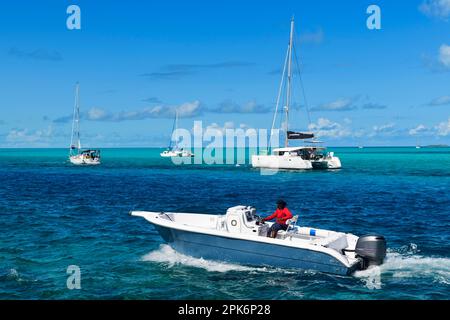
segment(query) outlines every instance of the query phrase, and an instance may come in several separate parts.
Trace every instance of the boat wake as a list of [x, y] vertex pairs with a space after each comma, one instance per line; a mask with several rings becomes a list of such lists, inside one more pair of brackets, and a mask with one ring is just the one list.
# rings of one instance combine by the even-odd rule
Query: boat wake
[[[417, 247], [412, 243], [407, 250], [399, 249], [395, 251], [388, 252], [384, 263], [380, 266], [373, 266], [366, 270], [354, 272], [354, 276], [362, 281], [365, 287], [372, 290], [380, 289], [388, 282], [414, 278], [429, 279], [430, 282], [442, 285], [450, 285], [450, 258], [430, 257], [423, 256], [417, 253]], [[207, 260], [200, 258], [196, 258], [179, 253], [170, 247], [169, 245], [163, 244], [158, 249], [143, 256], [141, 260], [166, 264], [169, 268], [180, 265], [204, 269], [210, 272], [219, 272], [223, 273], [233, 271], [252, 273], [257, 273], [262, 272], [269, 273], [298, 274], [303, 272], [296, 270], [290, 270], [267, 267], [250, 267], [237, 264]], [[304, 271], [303, 274], [310, 275], [317, 274], [315, 271]]]
[[196, 258], [186, 255], [179, 253], [172, 248], [168, 245], [164, 244], [159, 247], [159, 249], [151, 252], [142, 257], [142, 261], [149, 261], [167, 264], [169, 268], [177, 265], [181, 265], [200, 268], [205, 269], [211, 272], [218, 272], [241, 271], [251, 272], [252, 271], [265, 271], [268, 269], [263, 267], [259, 268], [248, 267], [237, 264], [222, 262], [206, 260], [201, 258]]
[[450, 259], [439, 257], [428, 257], [417, 254], [418, 250], [416, 244], [411, 244], [406, 251], [403, 247], [395, 252], [388, 252], [384, 263], [380, 266], [375, 266], [363, 271], [357, 271], [354, 275], [362, 280], [367, 288], [372, 289], [381, 289], [385, 280], [389, 279], [394, 279], [398, 280], [414, 278], [428, 278], [430, 282], [439, 284], [450, 285]]

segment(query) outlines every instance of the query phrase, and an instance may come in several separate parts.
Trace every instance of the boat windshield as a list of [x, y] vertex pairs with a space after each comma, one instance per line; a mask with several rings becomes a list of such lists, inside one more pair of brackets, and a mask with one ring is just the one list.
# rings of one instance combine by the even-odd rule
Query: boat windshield
[[101, 156], [100, 155], [100, 150], [85, 150], [80, 153], [83, 155], [89, 156], [93, 158]]

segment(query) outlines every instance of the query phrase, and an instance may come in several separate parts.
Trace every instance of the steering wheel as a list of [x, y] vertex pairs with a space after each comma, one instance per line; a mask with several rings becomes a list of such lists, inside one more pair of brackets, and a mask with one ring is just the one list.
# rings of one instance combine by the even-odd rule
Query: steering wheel
[[265, 221], [263, 221], [262, 217], [258, 215], [255, 215], [255, 216], [257, 219], [256, 223], [257, 225], [264, 224], [265, 224]]

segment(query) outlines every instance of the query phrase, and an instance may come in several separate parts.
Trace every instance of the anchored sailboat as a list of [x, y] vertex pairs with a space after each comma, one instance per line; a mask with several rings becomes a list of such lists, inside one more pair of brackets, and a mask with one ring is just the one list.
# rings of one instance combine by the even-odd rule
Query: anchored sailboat
[[90, 149], [82, 150], [81, 146], [80, 135], [80, 118], [79, 95], [79, 83], [77, 83], [75, 93], [75, 100], [71, 140], [69, 154], [69, 159], [72, 164], [79, 165], [96, 165], [100, 164], [100, 150]]
[[[326, 148], [319, 146], [321, 142], [314, 139], [315, 135], [311, 132], [295, 132], [289, 130], [289, 111], [291, 106], [292, 88], [292, 69], [294, 29], [294, 19], [291, 19], [290, 38], [283, 69], [281, 81], [279, 88], [275, 112], [272, 123], [271, 134], [272, 138], [283, 89], [285, 87], [286, 91], [285, 95], [285, 105], [284, 110], [285, 120], [284, 124], [285, 138], [284, 148], [279, 148], [273, 149], [271, 155], [253, 155], [251, 160], [253, 167], [260, 168], [283, 169], [310, 169], [317, 168], [334, 169], [341, 168], [341, 163], [339, 158], [334, 156], [334, 152], [325, 152]], [[294, 147], [289, 147], [289, 140], [304, 140], [306, 139], [313, 139], [308, 141], [309, 145]], [[284, 86], [285, 78], [287, 78], [287, 85]]]
[[[159, 155], [162, 157], [193, 157], [194, 155], [189, 151], [179, 147], [178, 145], [178, 141], [173, 141], [171, 136], [168, 148]], [[175, 117], [173, 126], [172, 131], [172, 133], [176, 131], [178, 128], [178, 110], [175, 110]], [[176, 145], [172, 146], [172, 144], [173, 143]]]
[[421, 147], [420, 143], [419, 145], [419, 140], [417, 137], [416, 142], [416, 144], [415, 148], [418, 149], [422, 148]]

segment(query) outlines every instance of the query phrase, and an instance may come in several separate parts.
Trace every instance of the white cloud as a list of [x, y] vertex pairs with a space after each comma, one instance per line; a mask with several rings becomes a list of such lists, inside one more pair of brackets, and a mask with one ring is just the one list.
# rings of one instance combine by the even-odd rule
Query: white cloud
[[439, 62], [443, 67], [448, 68], [450, 69], [450, 46], [445, 44], [442, 44], [439, 50]]
[[322, 104], [318, 106], [311, 108], [311, 111], [347, 111], [356, 109], [357, 107], [354, 103], [356, 99], [348, 98], [340, 98], [338, 99], [328, 103]]
[[[140, 120], [156, 118], [174, 118], [175, 114], [175, 110], [178, 110], [178, 114], [180, 118], [188, 118], [197, 116], [203, 113], [204, 110], [201, 105], [200, 101], [196, 100], [192, 102], [187, 102], [180, 105], [171, 106], [161, 105], [156, 106], [133, 111], [121, 111], [117, 113], [113, 113], [101, 108], [92, 108], [85, 113], [81, 113], [81, 118], [92, 121], [101, 121], [118, 122], [132, 120]], [[72, 116], [65, 116], [54, 120], [55, 123], [66, 123], [72, 121]]]
[[314, 132], [317, 137], [321, 137], [334, 138], [332, 139], [347, 137], [351, 135], [351, 130], [348, 128], [338, 123], [325, 118], [319, 118], [317, 123], [311, 123], [308, 127], [308, 129]]
[[426, 132], [428, 129], [422, 124], [421, 124], [416, 127], [409, 130], [409, 135], [413, 135], [413, 136]]
[[436, 133], [440, 136], [446, 136], [450, 135], [450, 117], [445, 123], [445, 121], [440, 123], [436, 126], [435, 127]]
[[252, 100], [242, 104], [237, 103], [230, 100], [226, 100], [222, 102], [216, 107], [207, 110], [208, 112], [219, 113], [265, 113], [273, 110], [272, 108], [258, 103], [256, 101]]
[[426, 0], [419, 6], [419, 10], [424, 14], [429, 17], [433, 17], [445, 20], [449, 18], [450, 14], [450, 0]]
[[380, 136], [380, 135], [384, 136], [388, 135], [392, 135], [395, 133], [396, 133], [395, 127], [395, 123], [388, 123], [386, 124], [373, 126], [372, 128], [372, 132], [367, 136], [371, 137]]
[[191, 117], [197, 115], [202, 112], [201, 111], [201, 105], [200, 101], [196, 100], [196, 101], [184, 103], [177, 107], [176, 108], [178, 111], [178, 115], [181, 117]]
[[431, 101], [428, 105], [430, 106], [434, 106], [449, 105], [450, 103], [450, 96], [444, 96], [436, 98], [435, 99]]
[[100, 108], [92, 108], [88, 111], [87, 116], [87, 118], [90, 120], [94, 121], [98, 120], [102, 120], [109, 116], [109, 114], [104, 110]]
[[432, 56], [425, 54], [422, 57], [424, 66], [431, 70], [433, 72], [439, 72], [437, 73], [443, 72], [450, 71], [450, 45], [448, 45], [444, 43], [439, 48], [438, 52], [436, 56]]
[[15, 145], [19, 146], [26, 145], [47, 145], [50, 141], [53, 136], [53, 130], [50, 125], [47, 129], [41, 130], [30, 131], [29, 129], [14, 129], [10, 130], [6, 137], [6, 142], [10, 145]]

